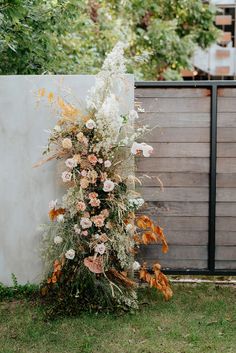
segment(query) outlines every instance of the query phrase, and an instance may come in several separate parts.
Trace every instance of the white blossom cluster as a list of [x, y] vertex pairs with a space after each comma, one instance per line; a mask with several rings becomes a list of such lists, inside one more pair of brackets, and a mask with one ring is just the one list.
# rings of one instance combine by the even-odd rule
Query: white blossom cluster
[[94, 112], [97, 130], [101, 142], [98, 144], [97, 149], [103, 148], [105, 149], [109, 149], [111, 145], [117, 142], [119, 136], [119, 132], [122, 125], [123, 121], [119, 111], [119, 103], [118, 98], [114, 93], [114, 85], [118, 91], [118, 92], [122, 90], [122, 84], [126, 70], [125, 66], [124, 51], [124, 44], [119, 41], [112, 51], [107, 57], [104, 62], [102, 69], [96, 77], [95, 85], [91, 89], [87, 98], [87, 106], [88, 110]]
[[129, 207], [135, 210], [136, 210], [143, 206], [144, 202], [145, 202], [143, 198], [130, 198], [129, 201]]

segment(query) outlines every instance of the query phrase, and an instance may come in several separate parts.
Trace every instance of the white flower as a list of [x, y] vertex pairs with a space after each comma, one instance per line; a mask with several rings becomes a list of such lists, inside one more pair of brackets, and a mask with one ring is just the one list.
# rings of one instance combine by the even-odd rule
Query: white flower
[[126, 225], [126, 230], [127, 232], [131, 232], [133, 229], [133, 225], [129, 223], [129, 224]]
[[138, 112], [144, 113], [145, 111], [145, 109], [144, 108], [138, 107]]
[[50, 210], [55, 208], [57, 205], [58, 200], [57, 199], [55, 200], [51, 200], [49, 203], [49, 208]]
[[65, 162], [66, 166], [71, 169], [75, 168], [77, 165], [77, 161], [73, 158], [68, 158]]
[[87, 176], [87, 171], [86, 170], [82, 170], [81, 173], [82, 176], [85, 177]]
[[142, 147], [141, 143], [133, 142], [131, 149], [131, 153], [134, 155], [135, 155], [142, 151]]
[[57, 217], [57, 221], [60, 223], [64, 222], [64, 218], [63, 214], [59, 214]]
[[61, 238], [63, 237], [57, 236], [54, 237], [54, 242], [55, 244], [59, 244], [62, 243], [63, 239]]
[[90, 219], [85, 217], [82, 217], [80, 221], [80, 224], [83, 229], [86, 229], [91, 227], [92, 225], [92, 223]]
[[95, 252], [101, 254], [99, 255], [103, 255], [106, 249], [105, 245], [103, 244], [105, 243], [100, 243], [102, 244], [97, 244], [95, 248]]
[[141, 143], [133, 142], [131, 149], [131, 153], [134, 155], [136, 155], [140, 153], [141, 152], [143, 152], [143, 156], [146, 157], [150, 157], [150, 156], [153, 151], [153, 147], [145, 143]]
[[75, 256], [75, 250], [74, 249], [70, 249], [65, 253], [65, 257], [68, 259], [73, 260]]
[[59, 125], [55, 125], [54, 130], [57, 132], [61, 132], [61, 127]]
[[110, 179], [106, 179], [108, 180], [105, 180], [104, 184], [103, 189], [105, 192], [110, 192], [114, 189], [115, 185], [114, 182], [113, 183]]
[[62, 140], [62, 144], [63, 148], [67, 149], [71, 149], [72, 147], [72, 142], [70, 138], [65, 138]]
[[87, 124], [85, 124], [87, 128], [92, 130], [93, 129], [96, 127], [96, 124], [94, 120], [90, 119], [85, 123]]
[[130, 122], [134, 122], [135, 120], [139, 118], [138, 114], [135, 110], [131, 110], [129, 113], [129, 120]]
[[107, 160], [104, 162], [104, 166], [107, 168], [111, 167], [111, 163], [112, 164], [110, 160]]
[[129, 203], [130, 207], [135, 208], [136, 210], [140, 208], [144, 203], [145, 202], [144, 199], [140, 198], [132, 198], [134, 199], [129, 199]]
[[150, 157], [150, 156], [153, 152], [153, 147], [145, 143], [140, 144], [142, 145], [143, 156], [146, 157]]
[[138, 271], [139, 270], [141, 266], [139, 262], [138, 261], [134, 261], [132, 267], [134, 271]]
[[81, 230], [77, 224], [74, 225], [74, 230], [76, 234], [80, 234], [81, 232]]
[[72, 175], [72, 173], [67, 171], [63, 172], [61, 177], [62, 177], [63, 182], [67, 182], [71, 181]]

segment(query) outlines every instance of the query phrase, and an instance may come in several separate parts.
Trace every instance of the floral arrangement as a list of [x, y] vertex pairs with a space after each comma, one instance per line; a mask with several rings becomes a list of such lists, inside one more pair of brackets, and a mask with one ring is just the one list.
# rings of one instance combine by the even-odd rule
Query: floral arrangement
[[[55, 106], [60, 117], [50, 134], [47, 148], [44, 152], [48, 157], [37, 165], [53, 159], [62, 159], [65, 169], [60, 176], [67, 189], [60, 204], [57, 200], [49, 202], [50, 224], [46, 226], [43, 241], [43, 254], [47, 270], [46, 278], [43, 283], [41, 291], [44, 296], [53, 299], [58, 310], [64, 311], [69, 307], [72, 312], [89, 309], [108, 309], [121, 308], [126, 309], [138, 307], [136, 288], [137, 286], [133, 275], [134, 271], [139, 271], [139, 278], [162, 292], [167, 300], [173, 295], [167, 278], [161, 271], [161, 267], [157, 262], [153, 267], [153, 273], [149, 272], [145, 264], [140, 265], [135, 259], [141, 245], [161, 241], [163, 253], [167, 252], [168, 248], [163, 230], [145, 215], [136, 216], [135, 212], [143, 206], [144, 201], [135, 190], [135, 183], [140, 181], [134, 176], [134, 156], [149, 157], [154, 149], [145, 143], [135, 142], [149, 129], [145, 126], [134, 128], [138, 120], [138, 113], [132, 109], [127, 116], [120, 115], [120, 98], [125, 89], [125, 61], [123, 53], [124, 47], [122, 43], [118, 43], [106, 59], [100, 72], [96, 77], [95, 85], [88, 94], [86, 112], [82, 113], [76, 106], [51, 93], [47, 95], [49, 102]], [[46, 96], [45, 90], [40, 90], [40, 96]], [[118, 94], [114, 93], [114, 85]]]

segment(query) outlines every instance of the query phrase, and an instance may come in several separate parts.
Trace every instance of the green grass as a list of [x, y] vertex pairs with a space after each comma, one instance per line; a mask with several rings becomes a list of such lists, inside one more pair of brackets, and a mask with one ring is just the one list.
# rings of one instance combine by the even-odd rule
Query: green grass
[[98, 353], [222, 353], [236, 353], [236, 288], [220, 287], [212, 285], [201, 285], [195, 286], [181, 285], [174, 285], [174, 298], [169, 302], [164, 302], [161, 296], [151, 289], [141, 290], [141, 307], [139, 311], [133, 314], [126, 314], [119, 316], [104, 314], [84, 314], [78, 317], [63, 318], [52, 321], [45, 320], [44, 309], [39, 302], [23, 300], [19, 301], [7, 301], [0, 303], [0, 353], [7, 353]]

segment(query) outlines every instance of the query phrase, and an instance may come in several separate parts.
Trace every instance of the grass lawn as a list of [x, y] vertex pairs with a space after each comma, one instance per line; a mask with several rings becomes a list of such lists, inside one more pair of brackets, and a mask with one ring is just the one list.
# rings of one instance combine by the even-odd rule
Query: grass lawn
[[174, 285], [174, 298], [169, 302], [164, 302], [161, 296], [151, 289], [141, 290], [141, 300], [142, 304], [140, 309], [137, 313], [119, 316], [100, 314], [84, 314], [78, 317], [59, 319], [55, 321], [47, 322], [44, 318], [42, 306], [37, 302], [30, 302], [26, 300], [0, 303], [0, 353], [75, 353], [193, 353], [236, 353], [236, 288], [220, 287], [209, 284], [206, 285]]

